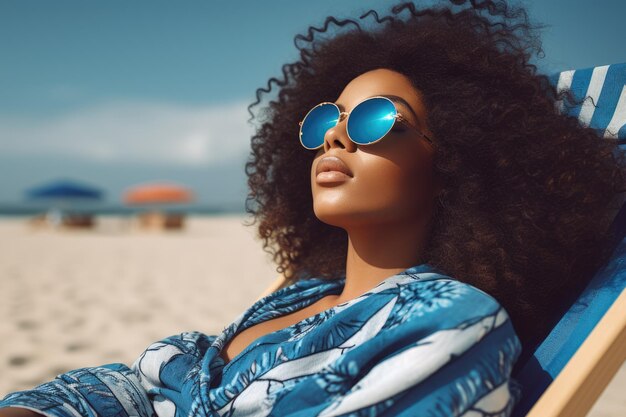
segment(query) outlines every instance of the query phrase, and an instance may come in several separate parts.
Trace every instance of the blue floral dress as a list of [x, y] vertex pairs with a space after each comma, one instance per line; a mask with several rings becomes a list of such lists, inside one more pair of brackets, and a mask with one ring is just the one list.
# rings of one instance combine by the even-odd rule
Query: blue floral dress
[[130, 367], [120, 362], [71, 370], [29, 390], [10, 393], [0, 400], [0, 407], [25, 407], [50, 417], [97, 416], [161, 416], [289, 416], [508, 416], [521, 397], [521, 385], [511, 377], [511, 370], [521, 352], [521, 345], [507, 313], [493, 297], [475, 287], [445, 275], [428, 264], [419, 264], [387, 278], [374, 288], [358, 297], [312, 316], [286, 328], [261, 336], [226, 364], [219, 354], [222, 348], [237, 332], [256, 324], [303, 308], [328, 295], [341, 293], [346, 279], [328, 280], [313, 277], [298, 281], [258, 300], [218, 335], [209, 335], [196, 331], [182, 332], [151, 344]]

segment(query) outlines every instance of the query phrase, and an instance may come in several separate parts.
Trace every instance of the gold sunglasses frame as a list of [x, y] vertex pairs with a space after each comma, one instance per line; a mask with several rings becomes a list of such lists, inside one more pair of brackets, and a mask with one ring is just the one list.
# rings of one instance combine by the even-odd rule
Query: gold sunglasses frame
[[405, 118], [399, 111], [395, 103], [387, 97], [383, 96], [371, 96], [357, 103], [350, 112], [342, 112], [336, 104], [332, 102], [322, 102], [310, 109], [301, 121], [299, 121], [299, 139], [303, 148], [310, 150], [317, 150], [324, 146], [324, 142], [320, 145], [314, 148], [310, 148], [304, 145], [302, 138], [302, 126], [307, 117], [313, 110], [322, 105], [326, 104], [330, 104], [336, 107], [339, 112], [339, 117], [337, 124], [342, 121], [342, 116], [346, 114], [346, 119], [348, 119], [351, 113], [356, 108], [365, 101], [377, 98], [382, 98], [388, 100], [393, 105], [396, 112], [394, 116], [394, 123], [392, 123], [389, 129], [377, 140], [366, 144], [357, 143], [351, 138], [347, 128], [348, 120], [346, 120], [346, 132], [350, 140], [357, 145], [365, 146], [373, 144], [385, 138], [392, 129], [396, 122], [402, 123], [413, 130], [428, 141], [431, 146], [434, 146], [432, 139], [422, 132]]

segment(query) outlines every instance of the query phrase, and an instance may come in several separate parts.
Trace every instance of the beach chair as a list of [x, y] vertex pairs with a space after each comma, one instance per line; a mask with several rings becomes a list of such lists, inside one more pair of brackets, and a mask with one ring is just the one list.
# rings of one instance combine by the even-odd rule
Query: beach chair
[[[513, 375], [523, 385], [523, 397], [514, 410], [513, 417], [572, 417], [585, 416], [626, 359], [626, 207], [622, 204], [610, 227], [611, 245], [614, 249], [610, 257], [595, 273], [587, 286], [525, 363], [517, 365]], [[563, 71], [550, 75], [551, 82], [559, 89], [571, 89], [577, 98], [592, 97], [580, 105], [567, 108], [561, 105], [561, 112], [577, 117], [582, 124], [594, 128], [602, 140], [617, 140], [622, 151], [626, 150], [626, 62], [574, 70]]]
[[[511, 417], [577, 417], [586, 415], [625, 360], [626, 352], [626, 206], [622, 204], [609, 229], [613, 251], [611, 255], [595, 273], [587, 286], [535, 350], [524, 362], [516, 364], [512, 376], [522, 384], [523, 394]], [[578, 118], [581, 124], [595, 128], [599, 135], [599, 140], [618, 140], [621, 151], [626, 151], [626, 63], [622, 63], [554, 73], [550, 77], [551, 82], [559, 89], [571, 89], [577, 98], [592, 97], [594, 102], [587, 100], [579, 106], [568, 107], [559, 102], [559, 111]], [[281, 288], [288, 283], [281, 274], [262, 292], [259, 299]]]

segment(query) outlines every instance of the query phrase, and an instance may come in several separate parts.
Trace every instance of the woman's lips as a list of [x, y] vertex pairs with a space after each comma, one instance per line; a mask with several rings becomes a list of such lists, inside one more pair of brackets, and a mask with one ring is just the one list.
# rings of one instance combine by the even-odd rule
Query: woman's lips
[[352, 172], [346, 163], [340, 158], [332, 154], [321, 159], [316, 166], [316, 181], [318, 184], [333, 183], [338, 183], [346, 181], [353, 176]]
[[342, 172], [338, 171], [325, 171], [319, 173], [316, 177], [316, 181], [318, 184], [333, 183], [337, 183], [344, 182], [350, 179], [351, 177]]

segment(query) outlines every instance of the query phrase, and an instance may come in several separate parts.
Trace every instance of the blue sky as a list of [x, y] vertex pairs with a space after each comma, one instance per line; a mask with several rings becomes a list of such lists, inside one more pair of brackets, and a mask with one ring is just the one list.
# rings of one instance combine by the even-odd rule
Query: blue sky
[[[253, 130], [246, 107], [255, 100], [256, 89], [265, 86], [269, 78], [281, 76], [281, 66], [298, 58], [293, 38], [311, 25], [320, 26], [326, 16], [355, 17], [372, 8], [384, 16], [396, 1], [368, 0], [333, 0], [196, 1], [174, 2], [170, 1], [0, 0], [0, 204], [22, 201], [24, 190], [52, 179], [71, 178], [104, 188], [108, 202], [117, 203], [126, 187], [139, 183], [160, 180], [174, 181], [194, 188], [200, 204], [242, 206], [247, 192], [244, 166]], [[598, 0], [592, 3], [579, 0], [523, 1], [534, 20], [550, 25], [541, 32], [546, 57], [536, 62], [541, 72], [550, 73], [563, 70], [626, 62], [626, 43], [618, 32], [626, 12], [626, 1]]]

